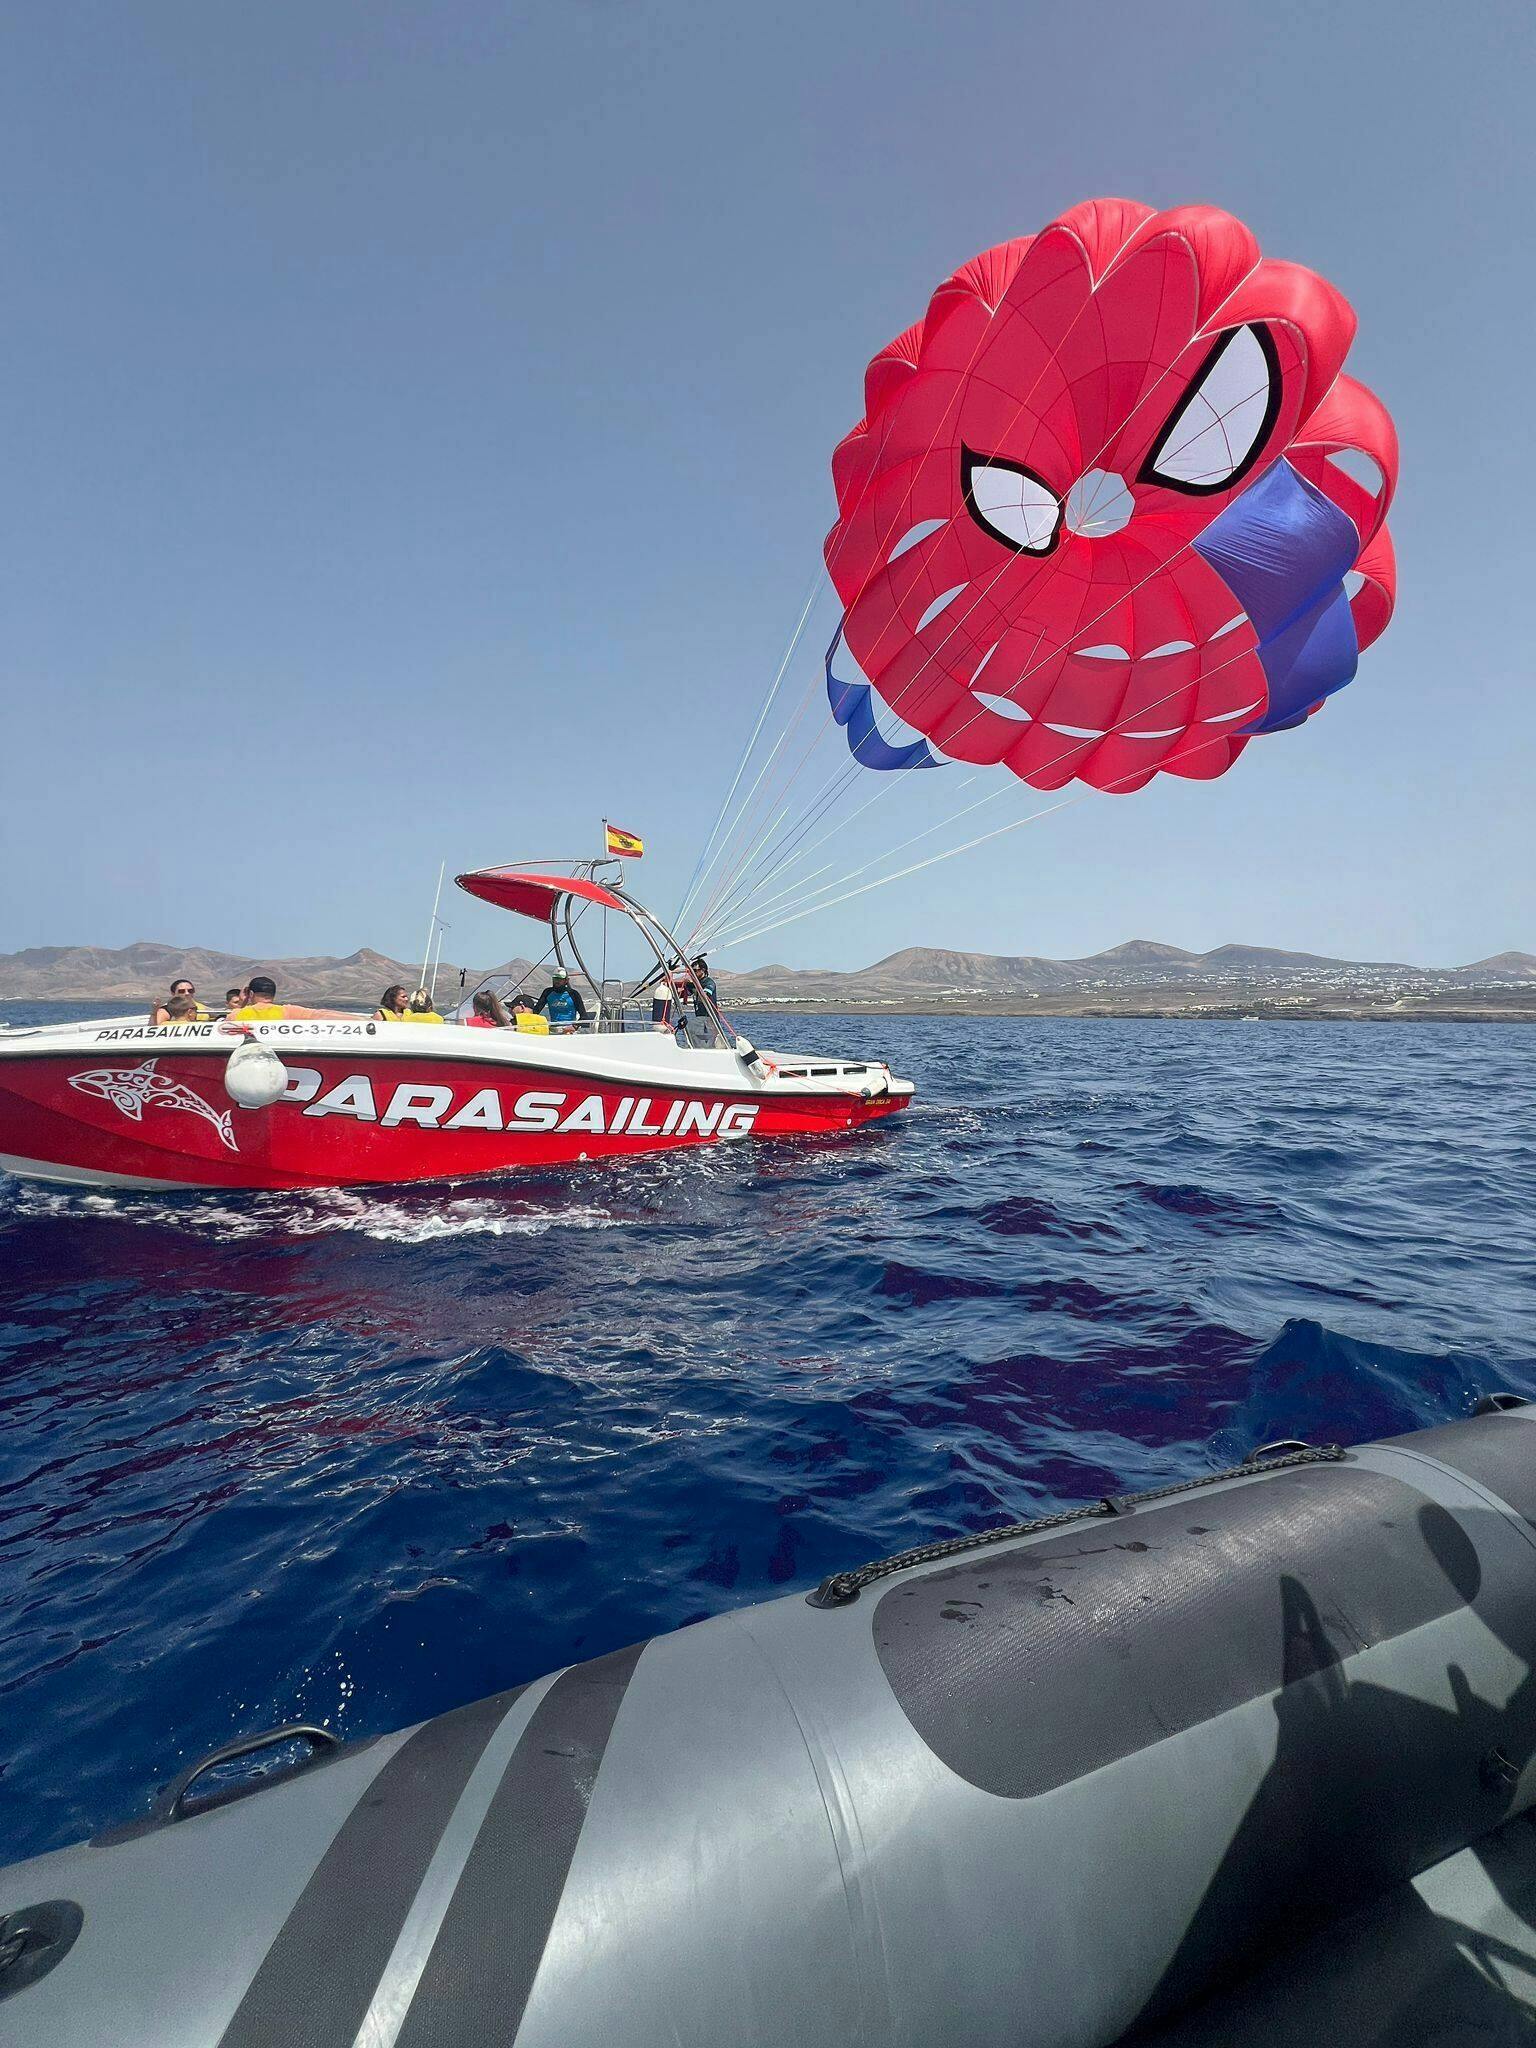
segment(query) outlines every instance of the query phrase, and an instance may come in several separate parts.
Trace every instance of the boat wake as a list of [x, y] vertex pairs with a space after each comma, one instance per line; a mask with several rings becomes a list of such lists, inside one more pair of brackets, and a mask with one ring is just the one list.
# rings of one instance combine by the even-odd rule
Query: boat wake
[[309, 1238], [346, 1232], [382, 1242], [413, 1244], [459, 1237], [539, 1237], [558, 1230], [602, 1230], [622, 1227], [629, 1218], [617, 1207], [548, 1192], [535, 1196], [519, 1190], [455, 1193], [439, 1188], [407, 1192], [343, 1189], [251, 1197], [160, 1195], [134, 1192], [116, 1195], [93, 1190], [52, 1187], [0, 1178], [0, 1217], [20, 1221], [101, 1222], [167, 1229], [220, 1242]]

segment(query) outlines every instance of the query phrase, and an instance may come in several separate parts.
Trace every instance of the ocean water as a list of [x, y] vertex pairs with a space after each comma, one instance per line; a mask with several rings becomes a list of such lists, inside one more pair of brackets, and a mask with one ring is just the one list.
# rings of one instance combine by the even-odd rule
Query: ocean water
[[912, 1111], [854, 1140], [736, 1148], [494, 1183], [295, 1197], [104, 1195], [0, 1182], [0, 1858], [35, 1852], [136, 1814], [183, 1762], [240, 1733], [303, 1718], [356, 1737], [411, 1721], [550, 1668], [916, 1542], [1214, 1468], [1277, 1436], [1349, 1442], [1465, 1413], [1485, 1388], [1536, 1393], [1536, 1034], [1522, 1027], [860, 1018], [758, 1020], [764, 1043], [888, 1057], [920, 1085]]

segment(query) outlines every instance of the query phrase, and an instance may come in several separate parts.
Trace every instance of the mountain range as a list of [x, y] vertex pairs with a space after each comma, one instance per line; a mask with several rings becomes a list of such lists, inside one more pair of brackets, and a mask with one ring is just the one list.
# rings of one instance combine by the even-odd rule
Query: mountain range
[[[1351, 991], [1500, 988], [1536, 983], [1536, 954], [1508, 951], [1458, 968], [1424, 968], [1401, 962], [1363, 962], [1238, 943], [1198, 953], [1156, 941], [1135, 940], [1089, 956], [1061, 960], [911, 946], [860, 970], [810, 969], [771, 964], [737, 972], [718, 971], [721, 996], [728, 1002], [896, 1003], [905, 1000], [962, 1005], [967, 998], [991, 1002], [1148, 989], [1184, 991], [1293, 988]], [[204, 999], [217, 999], [256, 970], [271, 973], [283, 995], [324, 1003], [373, 1004], [391, 981], [415, 984], [420, 967], [365, 948], [343, 957], [309, 956], [262, 960], [214, 949], [144, 942], [121, 948], [41, 947], [0, 955], [0, 999], [146, 1001], [180, 975], [191, 977]], [[465, 970], [470, 987], [486, 973], [521, 974], [529, 965], [521, 959]], [[459, 967], [443, 967], [438, 986], [458, 991]]]

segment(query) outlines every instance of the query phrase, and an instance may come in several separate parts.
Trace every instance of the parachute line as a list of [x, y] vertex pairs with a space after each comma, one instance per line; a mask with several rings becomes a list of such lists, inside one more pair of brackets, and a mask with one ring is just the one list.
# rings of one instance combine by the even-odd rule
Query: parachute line
[[760, 709], [756, 722], [739, 759], [735, 772], [696, 862], [686, 891], [673, 922], [678, 925], [691, 900], [703, 873], [705, 862], [747, 767], [820, 592], [823, 579], [828, 574], [824, 564], [819, 564], [811, 582], [796, 625]]

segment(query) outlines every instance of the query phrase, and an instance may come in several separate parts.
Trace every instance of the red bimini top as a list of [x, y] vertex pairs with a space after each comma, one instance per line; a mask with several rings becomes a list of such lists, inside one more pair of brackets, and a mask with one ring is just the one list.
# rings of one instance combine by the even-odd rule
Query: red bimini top
[[568, 896], [630, 914], [630, 906], [612, 890], [592, 880], [560, 874], [539, 874], [507, 868], [488, 868], [456, 876], [456, 884], [472, 896], [535, 921], [548, 922], [561, 898]]

